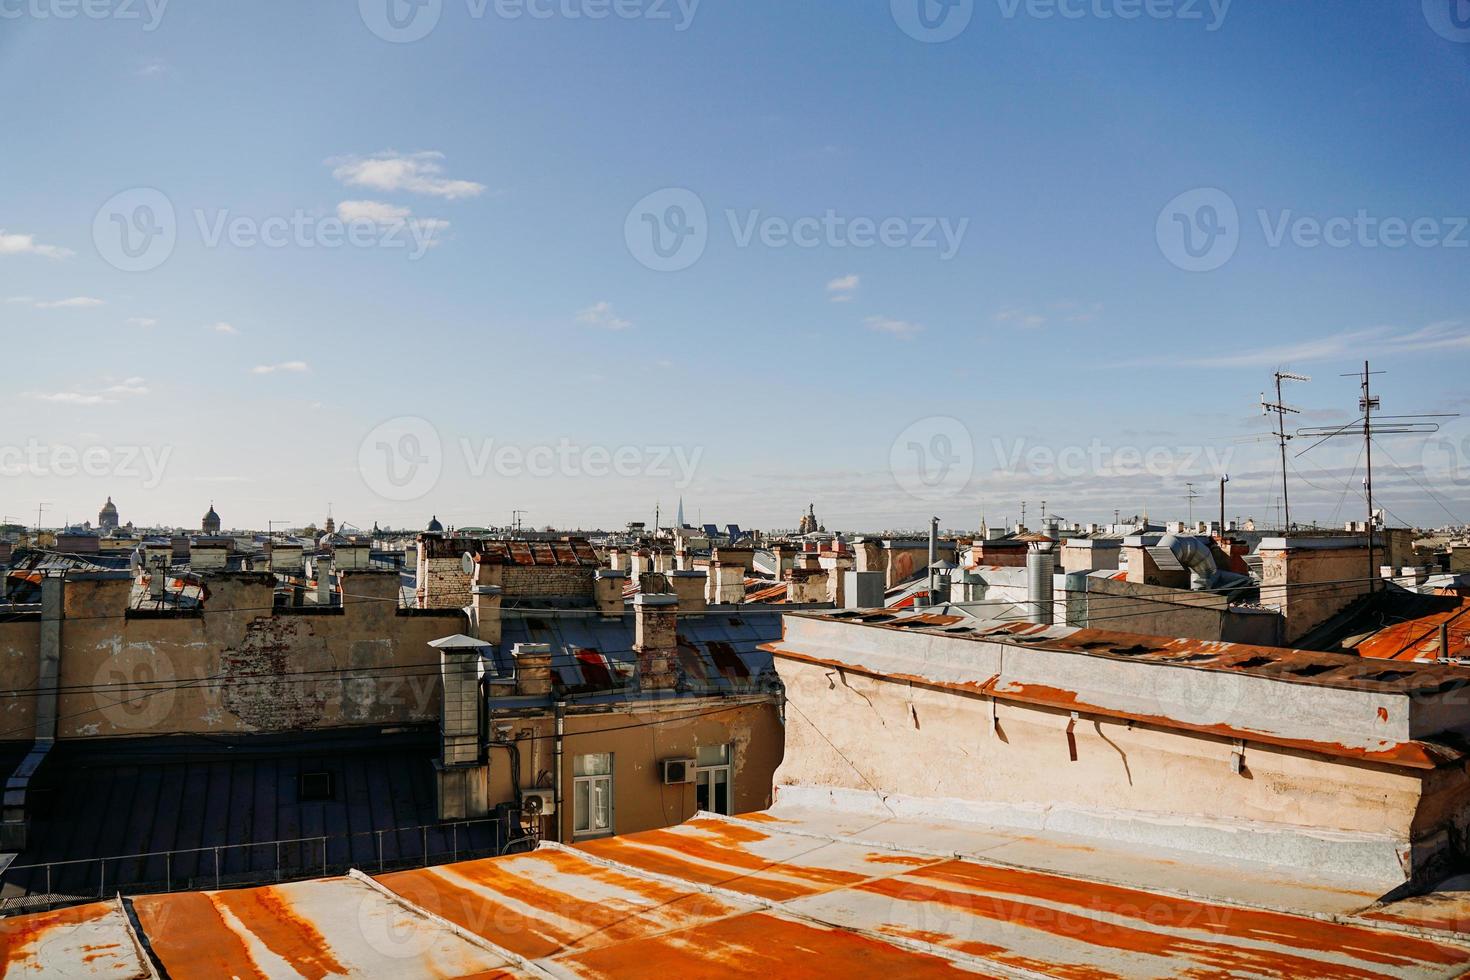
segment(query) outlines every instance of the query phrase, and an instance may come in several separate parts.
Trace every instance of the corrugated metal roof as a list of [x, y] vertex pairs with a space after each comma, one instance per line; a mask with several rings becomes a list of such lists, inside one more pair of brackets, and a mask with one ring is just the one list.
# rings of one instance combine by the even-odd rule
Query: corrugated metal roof
[[[702, 816], [681, 826], [568, 847], [547, 843], [535, 852], [369, 878], [360, 874], [254, 889], [157, 895], [128, 902], [149, 947], [168, 976], [664, 976], [821, 977], [950, 975], [1100, 977], [1446, 977], [1470, 970], [1470, 939], [1382, 912], [1324, 917], [1223, 902], [954, 854], [938, 841], [907, 847], [891, 844], [898, 821], [881, 819], [844, 831], [823, 820], [804, 821], [788, 815]], [[122, 906], [99, 904], [0, 922], [6, 970], [146, 977], [150, 963], [132, 942]]]
[[[1407, 621], [1391, 624], [1357, 644], [1354, 649], [1360, 656], [1395, 660], [1433, 662], [1442, 656], [1463, 657], [1470, 655], [1470, 599], [1441, 594], [1420, 601], [1426, 604], [1436, 603], [1440, 608]], [[1449, 643], [1448, 652], [1440, 650], [1440, 628], [1447, 627]]]

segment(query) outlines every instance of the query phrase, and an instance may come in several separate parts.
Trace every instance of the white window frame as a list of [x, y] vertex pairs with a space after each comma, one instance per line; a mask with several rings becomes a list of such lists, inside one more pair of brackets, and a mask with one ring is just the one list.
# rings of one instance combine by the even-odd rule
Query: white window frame
[[[613, 753], [586, 753], [586, 755], [605, 755], [608, 760], [608, 772], [604, 774], [580, 776], [573, 775], [573, 840], [612, 836], [615, 832], [615, 801], [613, 775], [615, 759]], [[593, 816], [596, 811], [593, 801], [597, 793], [605, 793], [608, 803], [608, 827], [596, 828], [592, 826]], [[580, 795], [579, 790], [585, 783], [588, 802], [584, 828], [582, 817], [577, 811], [577, 802]]]
[[734, 805], [733, 752], [733, 744], [725, 742], [725, 760], [722, 764], [707, 766], [696, 766], [696, 801], [698, 797], [699, 787], [707, 782], [707, 798], [712, 805], [714, 801], [714, 781], [712, 773], [724, 770], [726, 795], [724, 815], [733, 815]]

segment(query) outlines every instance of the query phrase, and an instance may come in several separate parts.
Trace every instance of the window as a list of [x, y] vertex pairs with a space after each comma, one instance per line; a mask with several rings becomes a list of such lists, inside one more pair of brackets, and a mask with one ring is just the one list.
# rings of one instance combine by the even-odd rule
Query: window
[[714, 746], [702, 746], [697, 749], [696, 792], [697, 808], [702, 811], [731, 815], [731, 746], [727, 743]]
[[334, 785], [333, 774], [329, 771], [311, 771], [300, 773], [298, 777], [298, 802], [322, 802], [334, 800]]
[[612, 753], [576, 755], [574, 759], [574, 819], [573, 830], [575, 838], [607, 835], [613, 833], [613, 796]]

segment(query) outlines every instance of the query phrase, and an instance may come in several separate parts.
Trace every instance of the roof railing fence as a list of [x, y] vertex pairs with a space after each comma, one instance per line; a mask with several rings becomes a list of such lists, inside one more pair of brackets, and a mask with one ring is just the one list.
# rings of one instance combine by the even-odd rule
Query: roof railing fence
[[499, 855], [515, 841], [504, 839], [498, 816], [334, 835], [320, 835], [259, 842], [154, 851], [103, 857], [9, 865], [0, 874], [0, 888], [23, 893], [0, 904], [0, 916], [33, 912], [109, 898], [119, 894], [138, 894], [259, 885], [344, 874], [352, 868], [379, 873]]

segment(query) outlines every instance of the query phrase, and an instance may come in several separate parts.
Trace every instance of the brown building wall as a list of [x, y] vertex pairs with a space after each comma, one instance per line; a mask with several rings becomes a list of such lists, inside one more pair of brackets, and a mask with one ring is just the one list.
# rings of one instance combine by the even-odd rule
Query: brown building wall
[[[784, 732], [778, 705], [769, 700], [715, 709], [706, 701], [676, 701], [664, 705], [566, 715], [563, 754], [563, 804], [557, 816], [564, 841], [572, 842], [574, 761], [576, 755], [607, 752], [613, 754], [614, 832], [620, 834], [675, 825], [695, 813], [695, 784], [663, 785], [661, 759], [695, 757], [697, 746], [732, 744], [733, 813], [753, 812], [769, 806], [773, 775], [784, 754]], [[490, 724], [509, 723], [520, 740], [522, 788], [553, 787], [555, 721], [548, 716], [531, 719], [492, 714]], [[490, 747], [489, 798], [492, 804], [514, 798], [507, 751]]]
[[1317, 549], [1302, 547], [1259, 551], [1262, 558], [1262, 584], [1259, 598], [1263, 605], [1280, 606], [1285, 620], [1284, 643], [1293, 642], [1368, 592], [1367, 546]]
[[[344, 573], [344, 606], [329, 614], [304, 614], [272, 610], [272, 577], [266, 574], [231, 573], [204, 577], [209, 596], [203, 613], [161, 617], [126, 613], [130, 581], [111, 579], [66, 582], [58, 702], [58, 739], [172, 733], [233, 734], [346, 726], [436, 722], [439, 715], [440, 685], [437, 654], [427, 642], [465, 629], [463, 613], [438, 615], [397, 610], [397, 573]], [[27, 739], [34, 719], [40, 628], [36, 621], [0, 623], [0, 689], [27, 693], [0, 697], [0, 739]]]

